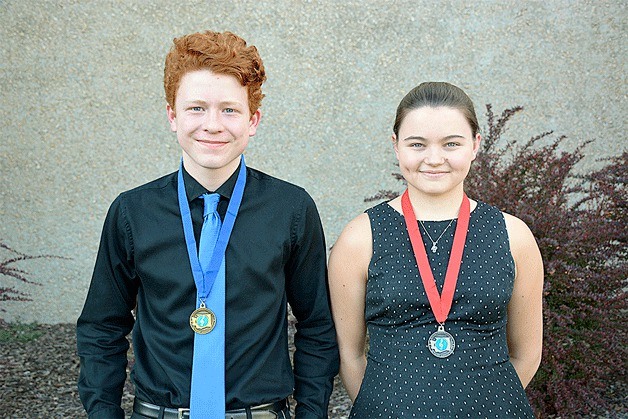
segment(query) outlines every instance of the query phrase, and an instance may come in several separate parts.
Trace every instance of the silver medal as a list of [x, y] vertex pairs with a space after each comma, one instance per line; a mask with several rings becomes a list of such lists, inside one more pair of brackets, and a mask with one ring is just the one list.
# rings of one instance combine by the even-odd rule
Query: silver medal
[[452, 335], [444, 330], [444, 326], [440, 325], [437, 331], [432, 334], [429, 338], [428, 343], [428, 347], [431, 353], [435, 356], [439, 358], [445, 358], [449, 356], [454, 352], [455, 346], [455, 341]]

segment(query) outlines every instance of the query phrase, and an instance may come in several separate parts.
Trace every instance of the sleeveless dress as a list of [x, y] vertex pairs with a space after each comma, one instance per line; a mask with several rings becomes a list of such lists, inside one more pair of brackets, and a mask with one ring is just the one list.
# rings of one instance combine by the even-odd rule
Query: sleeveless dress
[[[370, 219], [373, 241], [373, 255], [369, 266], [365, 314], [370, 341], [365, 376], [349, 417], [360, 419], [421, 417], [434, 418], [521, 418], [534, 416], [521, 383], [509, 359], [506, 337], [507, 309], [514, 283], [514, 263], [510, 250], [503, 214], [496, 208], [480, 202], [472, 212], [454, 299], [445, 327], [455, 340], [455, 352], [447, 358], [438, 358], [431, 354], [427, 346], [428, 339], [438, 326], [425, 293], [402, 215], [385, 202], [366, 211]], [[455, 220], [439, 241], [437, 253], [431, 253], [431, 241], [423, 238], [438, 290], [441, 294], [456, 224]], [[432, 238], [439, 237], [451, 220], [423, 222]]]

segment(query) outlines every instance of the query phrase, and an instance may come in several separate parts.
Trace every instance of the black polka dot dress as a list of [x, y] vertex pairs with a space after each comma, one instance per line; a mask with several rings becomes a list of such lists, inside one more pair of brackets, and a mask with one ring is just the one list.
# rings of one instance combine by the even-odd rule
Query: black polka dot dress
[[[370, 341], [366, 374], [349, 417], [358, 419], [419, 417], [436, 418], [517, 418], [534, 417], [521, 383], [509, 359], [506, 337], [507, 308], [512, 292], [514, 280], [514, 263], [510, 251], [503, 213], [493, 207], [480, 202], [472, 212], [453, 304], [444, 328], [455, 338], [455, 352], [447, 358], [438, 358], [430, 353], [427, 345], [430, 335], [437, 331], [437, 324], [425, 293], [402, 215], [385, 202], [368, 210], [373, 237], [373, 254], [369, 267], [365, 313]], [[438, 242], [438, 251], [434, 254], [430, 249], [432, 245], [420, 227], [439, 292], [441, 292], [456, 224], [455, 220]], [[436, 239], [449, 225], [448, 221], [423, 222], [431, 236]]]

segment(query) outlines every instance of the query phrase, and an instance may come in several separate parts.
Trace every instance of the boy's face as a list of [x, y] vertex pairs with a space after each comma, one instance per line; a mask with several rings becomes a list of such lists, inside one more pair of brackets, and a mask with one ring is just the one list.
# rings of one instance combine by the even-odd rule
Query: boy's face
[[251, 117], [248, 102], [248, 91], [235, 77], [223, 74], [216, 74], [208, 70], [197, 70], [185, 74], [181, 79], [177, 92], [174, 110], [168, 104], [167, 112], [172, 132], [177, 132], [177, 139], [183, 151], [183, 159], [186, 170], [197, 180], [207, 177], [228, 176], [235, 171], [240, 161], [239, 157], [248, 145], [249, 137], [255, 135], [262, 113], [257, 110]]

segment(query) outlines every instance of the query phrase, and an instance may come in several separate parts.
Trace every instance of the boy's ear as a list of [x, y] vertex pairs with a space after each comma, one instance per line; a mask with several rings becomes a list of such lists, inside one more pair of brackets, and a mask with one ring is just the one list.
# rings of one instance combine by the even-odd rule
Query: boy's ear
[[167, 113], [167, 117], [170, 124], [170, 128], [172, 132], [177, 132], [176, 114], [175, 110], [168, 104], [167, 103], [166, 109]]
[[254, 136], [261, 120], [262, 114], [260, 109], [259, 109], [250, 117], [249, 126], [249, 135], [250, 137]]

